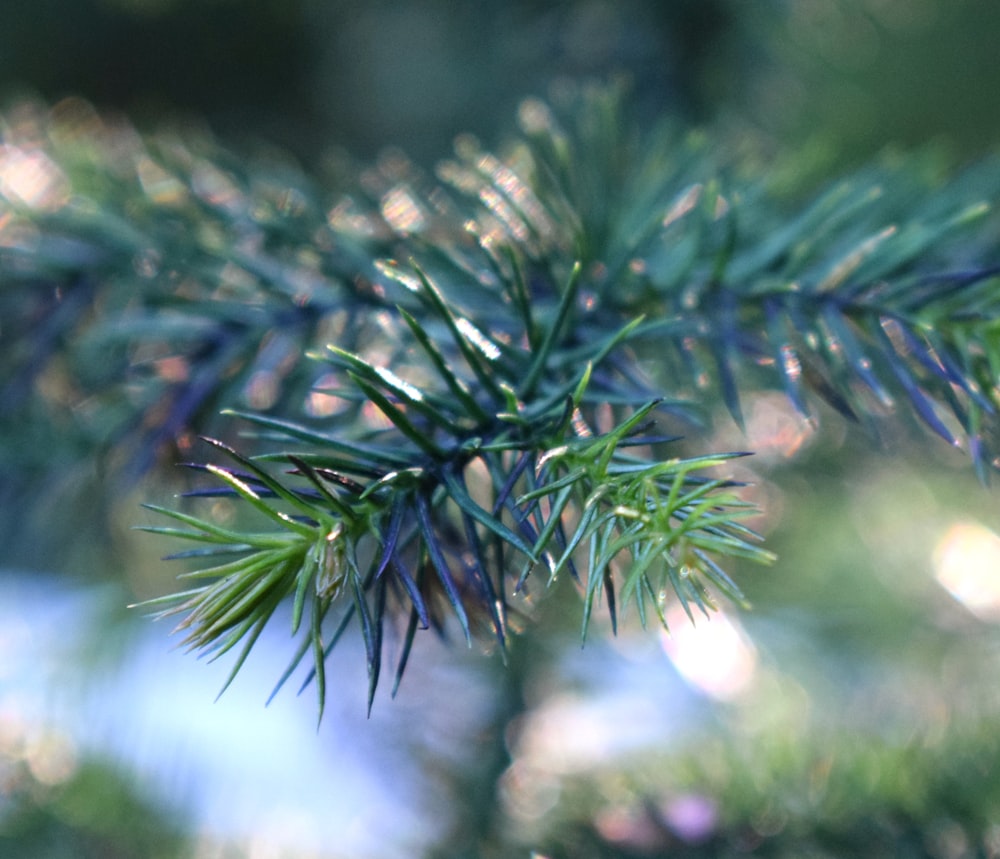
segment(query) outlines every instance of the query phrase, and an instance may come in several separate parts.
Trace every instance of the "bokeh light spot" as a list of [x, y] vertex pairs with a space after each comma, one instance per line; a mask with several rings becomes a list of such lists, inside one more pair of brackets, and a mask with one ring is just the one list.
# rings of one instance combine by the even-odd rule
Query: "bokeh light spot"
[[1000, 536], [976, 522], [957, 522], [947, 530], [936, 545], [933, 556], [935, 578], [951, 595], [974, 615], [982, 620], [995, 622], [1000, 621]]
[[677, 670], [688, 684], [715, 699], [725, 701], [733, 699], [750, 686], [755, 674], [757, 665], [756, 651], [749, 638], [738, 623], [721, 612], [715, 612], [708, 618], [699, 618], [698, 623], [692, 623], [680, 605], [674, 605], [667, 612], [668, 631], [662, 632], [661, 639], [663, 648]]

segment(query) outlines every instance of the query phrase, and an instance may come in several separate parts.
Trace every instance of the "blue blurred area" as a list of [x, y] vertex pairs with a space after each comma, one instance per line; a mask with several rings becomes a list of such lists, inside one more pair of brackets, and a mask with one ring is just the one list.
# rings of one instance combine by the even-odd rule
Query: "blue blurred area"
[[[0, 627], [2, 634], [0, 709], [6, 736], [60, 737], [59, 753], [76, 760], [94, 757], [112, 762], [136, 787], [183, 816], [198, 839], [249, 846], [271, 844], [285, 855], [406, 857], [411, 841], [424, 841], [435, 832], [432, 815], [421, 809], [419, 768], [403, 756], [394, 735], [407, 717], [426, 717], [419, 701], [381, 709], [371, 721], [365, 718], [363, 697], [353, 693], [364, 688], [363, 656], [351, 642], [334, 662], [345, 693], [333, 696], [326, 720], [317, 732], [315, 703], [308, 693], [297, 699], [292, 688], [264, 708], [265, 689], [282, 673], [284, 643], [274, 633], [224, 696], [214, 701], [229, 672], [225, 662], [200, 663], [174, 648], [164, 629], [138, 616], [122, 619], [118, 609], [126, 596], [117, 587], [72, 589], [53, 577], [6, 571], [0, 584]], [[57, 778], [69, 779], [72, 763]], [[386, 809], [392, 809], [391, 826], [386, 826]], [[454, 716], [470, 718], [475, 707]]]
[[[292, 857], [402, 857], [416, 855], [446, 834], [456, 813], [440, 780], [452, 766], [475, 768], [478, 742], [491, 721], [496, 697], [480, 653], [462, 655], [429, 638], [416, 647], [411, 668], [395, 701], [380, 700], [369, 719], [365, 713], [362, 642], [347, 640], [328, 666], [337, 686], [318, 731], [312, 686], [296, 697], [293, 682], [264, 707], [265, 692], [282, 672], [290, 650], [278, 627], [269, 630], [233, 685], [215, 701], [229, 671], [228, 661], [200, 662], [171, 646], [166, 629], [141, 617], [120, 615], [125, 594], [114, 585], [76, 589], [51, 576], [5, 569], [0, 586], [0, 771], [26, 759], [43, 781], [55, 786], [70, 779], [83, 760], [96, 759], [110, 763], [135, 793], [150, 797], [164, 812], [181, 816], [204, 857], [214, 856], [207, 844]], [[586, 651], [566, 650], [550, 679], [564, 694], [537, 702], [547, 713], [539, 719], [543, 745], [550, 746], [552, 726], [562, 737], [559, 756], [572, 771], [651, 747], [664, 748], [681, 737], [701, 708], [651, 638], [645, 647], [613, 647], [598, 641]], [[0, 802], [0, 838], [5, 816]]]

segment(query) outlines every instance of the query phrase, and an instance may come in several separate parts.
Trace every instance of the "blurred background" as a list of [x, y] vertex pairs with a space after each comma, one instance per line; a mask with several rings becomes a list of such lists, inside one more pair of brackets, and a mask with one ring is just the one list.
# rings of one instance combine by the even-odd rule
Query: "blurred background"
[[558, 76], [584, 78], [626, 72], [649, 114], [669, 113], [697, 123], [727, 121], [770, 137], [781, 147], [821, 146], [840, 162], [864, 157], [890, 143], [910, 145], [938, 140], [963, 155], [991, 147], [1000, 127], [994, 97], [999, 9], [974, 0], [762, 0], [671, 0], [664, 2], [582, 0], [451, 3], [446, 0], [253, 0], [9, 0], [0, 33], [0, 93], [37, 93], [51, 103], [67, 95], [83, 96], [102, 109], [118, 109], [146, 128], [177, 119], [205, 122], [231, 144], [257, 139], [278, 145], [310, 162], [337, 145], [366, 160], [387, 146], [398, 146], [420, 162], [432, 163], [448, 153], [454, 135], [470, 131], [492, 141], [512, 126], [516, 105], [527, 94], [542, 94]]
[[[229, 669], [172, 650], [167, 631], [123, 607], [172, 586], [163, 546], [128, 529], [144, 522], [140, 501], [168, 499], [174, 488], [163, 476], [102, 496], [99, 466], [52, 476], [78, 488], [28, 512], [4, 498], [5, 533], [33, 534], [0, 546], [0, 855], [22, 857], [289, 857], [518, 856], [575, 857], [702, 856], [1000, 856], [1000, 633], [1000, 512], [995, 491], [978, 485], [963, 454], [888, 425], [877, 442], [825, 412], [819, 431], [801, 421], [780, 398], [763, 393], [747, 405], [747, 438], [721, 414], [704, 450], [749, 448], [761, 451], [745, 474], [768, 515], [757, 524], [781, 559], [773, 569], [737, 571], [755, 610], [674, 624], [671, 637], [626, 627], [617, 638], [592, 632], [586, 648], [578, 646], [578, 601], [568, 592], [544, 602], [504, 668], [494, 656], [423, 641], [395, 702], [382, 695], [366, 720], [361, 644], [349, 641], [329, 667], [337, 687], [319, 731], [311, 691], [284, 690], [266, 710], [263, 701], [290, 654], [280, 629], [260, 644], [232, 689], [212, 703]], [[964, 0], [694, 0], [601, 2], [310, 0], [14, 0], [5, 4], [0, 32], [0, 100], [86, 98], [105, 113], [121, 112], [143, 129], [196, 123], [239, 152], [279, 146], [312, 171], [340, 152], [366, 162], [396, 146], [427, 167], [448, 154], [456, 134], [471, 131], [490, 144], [512, 129], [518, 103], [561, 80], [628, 74], [640, 109], [651, 119], [666, 114], [796, 160], [800, 188], [888, 149], [932, 146], [955, 165], [993, 151], [1000, 132], [1000, 5]], [[36, 440], [4, 438], [5, 458], [31, 458]]]

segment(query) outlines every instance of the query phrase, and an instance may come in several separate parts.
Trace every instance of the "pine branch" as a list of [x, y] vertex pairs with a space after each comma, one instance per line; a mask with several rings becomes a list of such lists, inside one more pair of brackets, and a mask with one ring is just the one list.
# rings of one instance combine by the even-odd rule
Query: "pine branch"
[[[372, 307], [384, 304], [368, 289], [377, 251], [386, 242], [329, 227], [327, 195], [290, 165], [272, 160], [242, 163], [205, 138], [141, 137], [126, 124], [102, 120], [88, 106], [70, 101], [50, 110], [23, 104], [4, 134], [1, 270], [5, 285], [2, 309], [13, 348], [4, 354], [2, 401], [9, 414], [22, 413], [31, 394], [45, 411], [87, 403], [75, 412], [94, 416], [78, 430], [107, 448], [129, 448], [131, 475], [149, 469], [166, 446], [209, 428], [220, 408], [238, 405], [297, 415], [317, 379], [314, 365], [304, 359], [307, 349], [321, 347], [335, 331], [347, 346], [371, 333]], [[57, 399], [38, 395], [38, 380], [57, 371], [65, 381]]]
[[[983, 165], [945, 185], [918, 160], [870, 168], [825, 190], [798, 214], [760, 179], [698, 138], [666, 128], [644, 136], [632, 131], [619, 92], [586, 88], [551, 106], [530, 99], [521, 109], [522, 134], [499, 156], [464, 138], [434, 180], [399, 158], [386, 159], [340, 196], [329, 196], [291, 168], [239, 163], [209, 143], [139, 137], [81, 110], [43, 115], [5, 133], [6, 158], [33, 164], [43, 180], [32, 187], [4, 178], [0, 273], [44, 337], [15, 340], [4, 399], [46, 396], [36, 381], [53, 361], [66, 361], [71, 388], [120, 414], [103, 440], [116, 445], [133, 438], [141, 459], [156, 442], [209, 431], [208, 415], [226, 406], [254, 429], [238, 446], [216, 442], [228, 464], [201, 466], [216, 484], [198, 494], [231, 496], [271, 530], [230, 530], [191, 513], [158, 509], [181, 525], [148, 529], [198, 544], [180, 557], [210, 560], [190, 574], [195, 587], [154, 603], [166, 614], [178, 614], [189, 646], [220, 655], [241, 644], [234, 673], [280, 605], [289, 602], [300, 647], [281, 684], [310, 653], [322, 712], [328, 653], [355, 620], [365, 643], [372, 705], [390, 626], [403, 622], [395, 681], [397, 687], [419, 628], [459, 628], [467, 640], [484, 633], [504, 648], [510, 614], [543, 567], [550, 583], [566, 571], [583, 595], [583, 632], [602, 599], [615, 626], [621, 611], [662, 614], [661, 595], [671, 590], [688, 610], [712, 608], [716, 593], [742, 603], [742, 593], [720, 564], [727, 559], [771, 560], [741, 520], [749, 511], [726, 480], [699, 473], [722, 466], [733, 453], [676, 460], [657, 425], [681, 398], [721, 399], [741, 423], [741, 394], [765, 384], [781, 388], [804, 415], [817, 395], [848, 416], [868, 420], [901, 404], [946, 441], [966, 444], [981, 474], [992, 459], [998, 369], [996, 224], [987, 204], [1000, 178], [995, 165]], [[650, 374], [638, 372], [639, 357], [657, 360]]]
[[[600, 540], [601, 550], [586, 552], [587, 573], [580, 582], [587, 619], [603, 591], [614, 623], [618, 616], [611, 571], [622, 574], [622, 608], [635, 601], [642, 619], [649, 600], [662, 619], [661, 592], [671, 586], [682, 600], [707, 608], [713, 604], [709, 586], [740, 602], [743, 596], [712, 558], [738, 556], [766, 562], [771, 556], [756, 545], [756, 535], [736, 524], [749, 510], [718, 481], [699, 480], [690, 472], [721, 464], [724, 458], [651, 462], [626, 454], [629, 445], [655, 445], [659, 440], [639, 436], [658, 404], [653, 402], [631, 411], [612, 431], [596, 434], [587, 426], [582, 410], [591, 375], [589, 363], [569, 391], [553, 394], [549, 381], [538, 381], [541, 396], [529, 407], [513, 393], [522, 366], [537, 363], [526, 356], [504, 363], [501, 350], [450, 317], [445, 303], [427, 299], [455, 339], [454, 350], [468, 359], [464, 379], [438, 361], [437, 350], [424, 350], [432, 384], [418, 385], [335, 346], [319, 357], [346, 372], [344, 396], [357, 404], [350, 429], [330, 438], [300, 425], [252, 414], [242, 415], [282, 449], [253, 461], [218, 443], [241, 468], [205, 467], [224, 484], [221, 491], [243, 501], [285, 534], [234, 534], [186, 514], [167, 513], [192, 527], [188, 530], [153, 528], [156, 532], [216, 545], [220, 551], [239, 558], [189, 574], [210, 583], [167, 600], [166, 614], [183, 614], [188, 645], [222, 654], [244, 639], [252, 641], [285, 598], [293, 601], [292, 634], [298, 633], [305, 604], [315, 621], [301, 632], [313, 642], [295, 660], [312, 651], [317, 680], [330, 647], [324, 642], [322, 621], [338, 599], [359, 622], [368, 654], [370, 707], [380, 672], [386, 618], [411, 616], [422, 626], [442, 627], [441, 610], [448, 610], [468, 641], [481, 629], [505, 647], [510, 594], [522, 589], [540, 558], [548, 565], [550, 582], [572, 562], [577, 549]], [[471, 365], [492, 359], [490, 386], [479, 384]], [[419, 344], [430, 342], [426, 328], [409, 315], [404, 322]], [[294, 466], [285, 476], [275, 476], [263, 466], [271, 461]], [[409, 633], [397, 662], [405, 666], [414, 637]], [[379, 421], [366, 420], [364, 410], [373, 404], [381, 414]], [[433, 284], [422, 274], [419, 282], [435, 296]], [[608, 349], [597, 342], [595, 355]]]

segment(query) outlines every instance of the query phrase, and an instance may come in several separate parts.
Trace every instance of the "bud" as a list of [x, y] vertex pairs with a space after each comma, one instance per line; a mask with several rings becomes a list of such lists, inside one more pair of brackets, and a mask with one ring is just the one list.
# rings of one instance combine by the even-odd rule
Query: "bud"
[[340, 522], [315, 544], [313, 550], [316, 554], [317, 563], [316, 594], [323, 599], [333, 599], [338, 596], [344, 584], [347, 546], [343, 538], [344, 526]]

